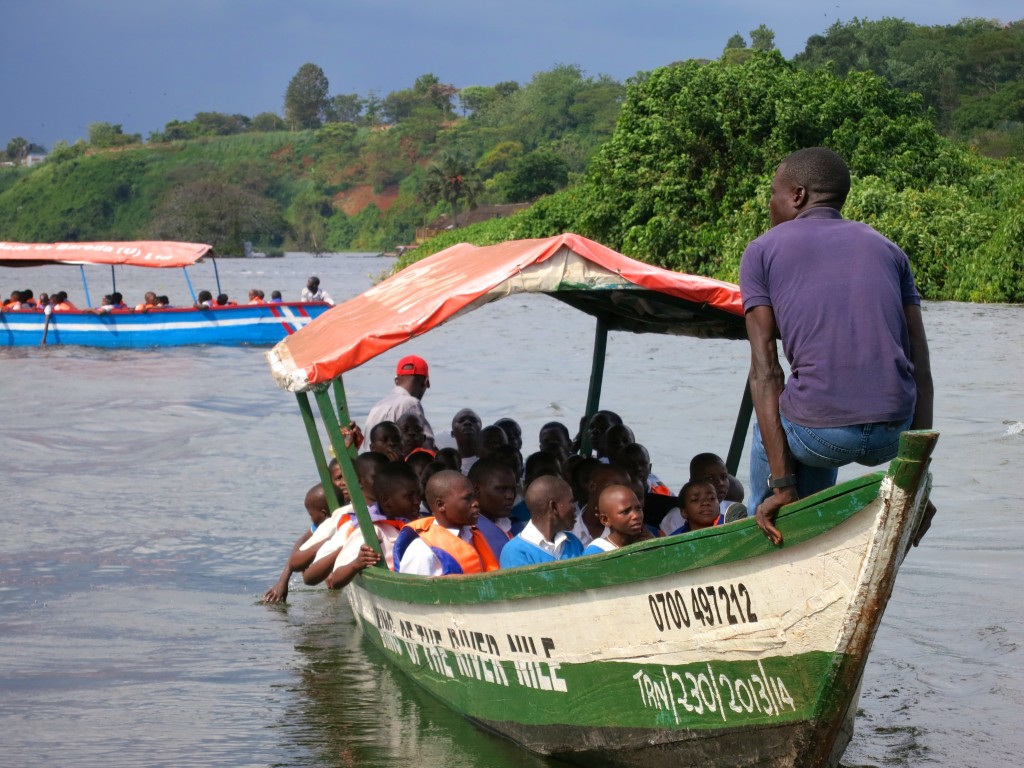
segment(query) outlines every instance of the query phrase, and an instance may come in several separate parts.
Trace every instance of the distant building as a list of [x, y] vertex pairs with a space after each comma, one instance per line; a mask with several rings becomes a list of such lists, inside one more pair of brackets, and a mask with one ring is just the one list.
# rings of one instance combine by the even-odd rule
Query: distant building
[[43, 163], [48, 158], [46, 154], [31, 153], [25, 156], [24, 165], [30, 167]]

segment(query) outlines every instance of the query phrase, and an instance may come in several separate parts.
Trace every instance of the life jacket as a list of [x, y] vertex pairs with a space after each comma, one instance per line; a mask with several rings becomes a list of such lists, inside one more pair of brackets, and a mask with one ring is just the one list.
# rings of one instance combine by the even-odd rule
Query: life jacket
[[55, 304], [53, 306], [54, 311], [77, 311], [77, 307], [75, 307], [72, 303], [67, 301], [63, 301]]
[[458, 536], [454, 535], [443, 526], [437, 525], [434, 517], [413, 520], [405, 526], [395, 543], [394, 552], [395, 571], [398, 571], [398, 564], [407, 547], [417, 536], [430, 547], [441, 563], [443, 575], [468, 574], [488, 572], [499, 569], [499, 564], [483, 534], [475, 527], [471, 528], [472, 544], [466, 542]]
[[655, 494], [667, 496], [671, 496], [672, 493], [668, 487], [662, 483], [657, 483], [649, 487], [649, 492]]

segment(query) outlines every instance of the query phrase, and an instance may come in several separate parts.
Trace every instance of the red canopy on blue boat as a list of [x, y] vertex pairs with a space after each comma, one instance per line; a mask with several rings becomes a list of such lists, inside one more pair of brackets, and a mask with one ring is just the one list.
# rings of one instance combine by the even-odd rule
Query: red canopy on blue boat
[[451, 319], [497, 299], [520, 293], [545, 293], [605, 321], [609, 330], [663, 333], [714, 338], [745, 338], [742, 306], [738, 286], [717, 280], [674, 272], [636, 261], [575, 233], [548, 238], [511, 241], [487, 247], [458, 244], [415, 263], [357, 297], [334, 308], [266, 353], [274, 376], [281, 387], [297, 392], [325, 382]]
[[42, 244], [7, 242], [0, 242], [0, 266], [9, 267], [38, 266], [57, 263], [80, 264], [123, 265], [152, 268], [184, 267], [193, 264], [211, 250], [211, 245], [193, 243], [158, 241], [132, 241], [128, 242], [79, 242]]

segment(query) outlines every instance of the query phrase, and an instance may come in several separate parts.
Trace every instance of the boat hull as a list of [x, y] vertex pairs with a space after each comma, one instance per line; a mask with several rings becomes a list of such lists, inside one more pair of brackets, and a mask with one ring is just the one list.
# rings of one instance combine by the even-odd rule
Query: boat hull
[[51, 314], [48, 329], [45, 314], [39, 311], [21, 311], [0, 313], [0, 346], [40, 346], [46, 333], [45, 345], [72, 345], [112, 348], [136, 348], [208, 344], [228, 346], [252, 345], [269, 346], [300, 329], [331, 307], [327, 303], [291, 303], [229, 306], [207, 309], [157, 309], [144, 312], [114, 312], [99, 314], [87, 311], [57, 312]]
[[537, 752], [587, 764], [641, 765], [790, 766], [836, 766], [850, 737], [863, 667], [902, 558], [922, 516], [929, 486], [925, 469], [935, 433], [917, 433], [888, 471], [849, 482], [794, 504], [778, 519], [787, 541], [780, 549], [771, 546], [752, 520], [648, 543], [594, 557], [478, 576], [426, 579], [372, 570], [359, 577], [348, 590], [353, 610], [367, 637], [396, 665], [439, 698], [474, 721]]

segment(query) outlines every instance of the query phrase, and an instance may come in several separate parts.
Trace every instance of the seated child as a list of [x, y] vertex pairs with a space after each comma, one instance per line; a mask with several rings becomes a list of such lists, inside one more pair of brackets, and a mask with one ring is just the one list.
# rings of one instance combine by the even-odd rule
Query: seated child
[[401, 461], [405, 455], [402, 446], [402, 435], [397, 425], [390, 421], [382, 421], [372, 427], [369, 436], [369, 450], [385, 454], [390, 461]]
[[152, 291], [147, 291], [144, 295], [144, 300], [135, 306], [135, 312], [145, 312], [156, 306], [156, 294]]
[[[408, 457], [419, 448], [428, 450], [426, 434], [423, 422], [419, 415], [414, 412], [408, 412], [398, 417], [396, 424], [400, 431], [402, 439], [402, 451], [404, 456]], [[431, 450], [429, 455], [433, 456], [435, 452]]]
[[500, 427], [493, 425], [481, 428], [476, 438], [476, 456], [480, 459], [491, 457], [497, 448], [508, 444], [508, 438], [506, 432]]
[[[344, 516], [352, 511], [351, 503], [340, 508], [332, 517], [332, 520], [318, 527], [317, 531], [293, 553], [289, 560], [289, 565], [293, 571], [304, 571], [311, 565], [319, 551], [334, 535], [344, 520]], [[380, 467], [388, 463], [387, 457], [381, 454], [373, 452], [359, 455], [354, 462], [358, 483], [368, 506], [376, 502], [373, 493], [373, 481], [376, 473]], [[335, 467], [335, 459], [330, 466]], [[337, 470], [340, 476], [340, 465]]]
[[652, 533], [644, 526], [643, 508], [635, 492], [625, 485], [617, 484], [605, 487], [598, 498], [598, 515], [600, 523], [607, 529], [605, 535], [594, 539], [584, 550], [583, 555], [598, 554], [616, 549], [643, 540], [653, 538]]
[[548, 422], [541, 427], [538, 438], [539, 450], [551, 454], [561, 463], [571, 455], [572, 440], [567, 427], [560, 422]]
[[493, 457], [479, 459], [470, 469], [468, 477], [473, 486], [480, 510], [477, 526], [486, 538], [495, 556], [500, 558], [501, 551], [514, 533], [512, 527], [510, 516], [515, 499], [516, 487], [514, 472], [507, 464]]
[[607, 533], [607, 525], [600, 520], [599, 501], [601, 495], [606, 488], [613, 485], [621, 485], [629, 488], [630, 478], [626, 469], [614, 464], [604, 464], [594, 459], [595, 465], [590, 475], [587, 490], [586, 503], [577, 513], [577, 519], [572, 531], [584, 545], [588, 545], [594, 540], [601, 537]]
[[570, 531], [575, 522], [575, 510], [570, 486], [561, 477], [548, 473], [535, 479], [527, 488], [525, 500], [531, 516], [524, 529], [503, 548], [499, 559], [502, 569], [571, 558], [582, 556], [584, 546]]
[[626, 446], [619, 452], [616, 462], [628, 470], [631, 477], [641, 479], [644, 484], [643, 493], [638, 495], [644, 505], [645, 523], [655, 530], [667, 515], [678, 508], [678, 500], [651, 471], [651, 461], [647, 449], [641, 444], [633, 443]]
[[[405, 524], [418, 516], [421, 493], [418, 479], [412, 469], [402, 462], [392, 462], [378, 469], [373, 480], [373, 491], [377, 502], [375, 508], [369, 510], [374, 529], [389, 569], [393, 567], [393, 544]], [[326, 578], [328, 588], [340, 589], [351, 581], [358, 572], [379, 561], [379, 557], [373, 549], [366, 545], [357, 517], [353, 512], [338, 530], [331, 542], [323, 548], [307, 571], [310, 580]], [[334, 538], [342, 542], [338, 549], [321, 557], [321, 553], [334, 545]], [[369, 550], [370, 556], [361, 551]]]
[[[539, 451], [526, 458], [524, 472], [524, 487], [528, 489], [534, 480], [543, 475], [552, 475], [556, 477], [561, 477], [561, 465], [558, 459], [552, 454]], [[530, 519], [530, 513], [524, 497], [514, 505], [510, 518], [514, 525], [521, 523], [523, 528]]]
[[479, 506], [471, 481], [457, 470], [444, 470], [433, 475], [427, 483], [427, 503], [434, 516], [413, 521], [402, 530], [394, 548], [395, 571], [427, 576], [480, 573], [499, 569], [498, 561], [483, 535], [475, 526], [480, 514]]
[[698, 480], [686, 483], [681, 490], [679, 497], [682, 510], [671, 513], [662, 523], [661, 530], [668, 536], [723, 524], [726, 516], [721, 512], [715, 485], [709, 482]]
[[[308, 540], [316, 529], [324, 523], [330, 515], [322, 484], [317, 484], [308, 490], [304, 500], [304, 505], [312, 524], [311, 529], [303, 533], [296, 542], [293, 548], [293, 554], [299, 550], [300, 546]], [[291, 567], [291, 558], [290, 558], [276, 584], [265, 593], [263, 599], [264, 603], [285, 602], [288, 593], [290, 576], [296, 570]]]
[[[741, 518], [746, 515], [746, 507], [742, 504], [743, 498], [743, 486], [728, 471], [724, 462], [720, 457], [712, 453], [699, 453], [690, 461], [690, 481], [700, 480], [712, 483], [715, 487], [720, 506], [720, 511], [723, 515], [731, 513], [730, 519]], [[738, 485], [738, 497], [736, 494]]]
[[450, 469], [461, 470], [462, 460], [461, 456], [456, 448], [448, 447], [438, 450], [435, 458], [446, 465]]

